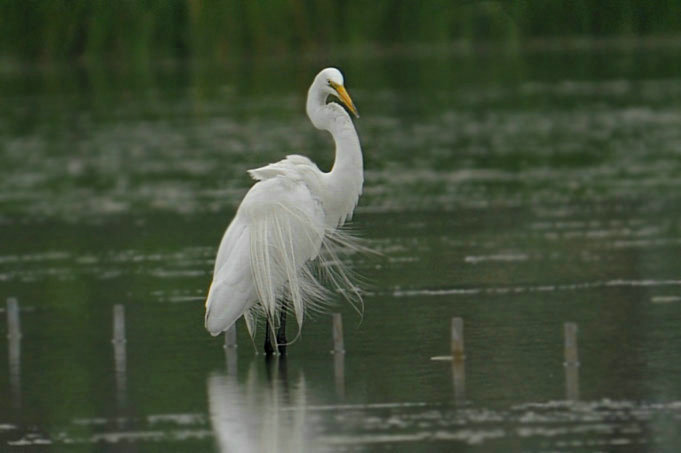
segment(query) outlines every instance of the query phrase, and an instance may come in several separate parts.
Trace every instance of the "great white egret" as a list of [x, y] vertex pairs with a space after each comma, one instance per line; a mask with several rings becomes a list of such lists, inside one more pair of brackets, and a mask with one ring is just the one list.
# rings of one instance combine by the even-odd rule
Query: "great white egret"
[[254, 337], [257, 317], [263, 314], [266, 320], [265, 352], [270, 354], [277, 350], [284, 354], [286, 345], [285, 320], [287, 309], [295, 314], [300, 334], [305, 312], [324, 302], [327, 292], [319, 280], [319, 270], [334, 287], [345, 288], [344, 295], [350, 299], [361, 299], [335, 251], [336, 245], [354, 248], [358, 247], [349, 234], [340, 228], [351, 216], [362, 190], [363, 180], [363, 161], [359, 139], [350, 116], [341, 105], [326, 100], [331, 96], [337, 97], [356, 117], [360, 117], [345, 87], [342, 73], [337, 68], [327, 68], [319, 72], [309, 88], [306, 105], [307, 115], [316, 128], [330, 132], [335, 142], [335, 161], [330, 172], [323, 172], [309, 159], [300, 155], [290, 155], [281, 161], [247, 171], [256, 182], [245, 196], [221, 241], [215, 262], [213, 278], [206, 301], [205, 327], [214, 336], [228, 329], [243, 315], [249, 332]]

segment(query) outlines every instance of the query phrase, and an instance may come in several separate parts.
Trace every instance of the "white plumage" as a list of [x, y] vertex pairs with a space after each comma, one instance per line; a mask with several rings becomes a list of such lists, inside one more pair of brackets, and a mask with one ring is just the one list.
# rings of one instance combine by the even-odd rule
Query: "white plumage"
[[248, 171], [256, 182], [245, 196], [223, 237], [216, 258], [213, 276], [206, 303], [205, 327], [214, 336], [226, 330], [243, 314], [250, 333], [254, 336], [256, 316], [263, 313], [272, 328], [278, 325], [279, 314], [286, 300], [294, 313], [300, 330], [306, 311], [325, 301], [329, 294], [319, 280], [319, 270], [333, 286], [343, 289], [347, 299], [361, 301], [357, 288], [353, 285], [335, 251], [338, 245], [355, 250], [359, 248], [352, 237], [339, 228], [352, 214], [362, 190], [363, 167], [360, 143], [350, 116], [339, 104], [326, 101], [333, 94], [357, 116], [356, 110], [344, 87], [341, 72], [334, 68], [326, 68], [316, 76], [308, 92], [306, 111], [315, 127], [331, 132], [336, 146], [334, 165], [330, 172], [323, 172], [307, 157], [292, 154], [279, 162]]

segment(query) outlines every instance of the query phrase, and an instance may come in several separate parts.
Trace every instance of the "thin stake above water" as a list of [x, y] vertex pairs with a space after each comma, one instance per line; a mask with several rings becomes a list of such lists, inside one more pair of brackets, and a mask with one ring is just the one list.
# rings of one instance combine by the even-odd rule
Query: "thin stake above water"
[[16, 298], [8, 298], [6, 302], [7, 310], [7, 317], [8, 333], [7, 337], [11, 339], [17, 339], [21, 338], [21, 333], [19, 311], [19, 306], [18, 302]]
[[450, 345], [451, 355], [445, 356], [435, 356], [431, 357], [431, 360], [440, 361], [461, 361], [465, 360], [464, 335], [464, 326], [462, 318], [458, 317], [451, 318]]
[[344, 345], [343, 332], [342, 315], [339, 313], [333, 313], [333, 326], [332, 330], [333, 336], [333, 348], [332, 353], [341, 354], [345, 353]]
[[454, 317], [451, 321], [451, 346], [452, 358], [456, 360], [460, 360], [465, 358], [464, 339], [464, 327], [462, 318], [458, 317]]
[[125, 307], [120, 304], [116, 304], [113, 308], [113, 337], [112, 342], [119, 342], [123, 343], [126, 342], [125, 321]]
[[452, 375], [454, 391], [454, 396], [456, 404], [461, 404], [465, 402], [465, 359], [464, 336], [464, 326], [463, 319], [459, 317], [454, 317], [451, 321], [451, 341], [452, 363]]
[[565, 322], [564, 325], [564, 346], [565, 364], [579, 364], [578, 351], [577, 337], [578, 329], [577, 324], [572, 322]]
[[458, 405], [465, 403], [465, 365], [464, 328], [463, 319], [459, 317], [455, 317], [451, 319], [450, 337], [450, 345], [451, 355], [447, 356], [433, 356], [430, 360], [441, 361], [451, 361], [452, 369], [452, 377], [455, 403]]

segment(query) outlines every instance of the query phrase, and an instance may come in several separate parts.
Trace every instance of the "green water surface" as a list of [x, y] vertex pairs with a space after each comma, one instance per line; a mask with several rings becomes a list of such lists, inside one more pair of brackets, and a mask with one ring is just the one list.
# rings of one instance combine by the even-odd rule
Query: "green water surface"
[[[314, 55], [237, 60], [224, 66], [174, 58], [135, 69], [105, 63], [9, 65], [0, 72], [0, 297], [19, 302], [22, 336], [0, 349], [0, 443], [21, 451], [571, 451], [676, 451], [681, 443], [681, 46], [607, 42], [583, 46], [471, 49], [452, 47], [353, 52], [333, 57]], [[312, 127], [304, 114], [304, 93], [317, 70], [332, 64], [340, 67], [362, 116], [356, 123], [364, 149], [365, 187], [352, 225], [381, 255], [347, 257], [348, 263], [364, 278], [364, 316], [341, 304], [332, 309], [343, 314], [346, 355], [331, 355], [331, 317], [322, 314], [308, 321], [286, 359], [266, 361], [239, 322], [237, 350], [226, 350], [203, 329], [203, 304], [219, 239], [251, 183], [245, 171], [299, 152], [328, 170], [333, 158], [331, 139]], [[578, 394], [567, 394], [563, 350], [564, 322], [577, 322], [580, 358]], [[450, 318], [464, 319], [466, 356], [464, 369], [431, 358], [449, 353]], [[112, 346], [112, 309], [117, 303], [125, 306], [127, 342]], [[9, 329], [1, 322], [0, 339]]]

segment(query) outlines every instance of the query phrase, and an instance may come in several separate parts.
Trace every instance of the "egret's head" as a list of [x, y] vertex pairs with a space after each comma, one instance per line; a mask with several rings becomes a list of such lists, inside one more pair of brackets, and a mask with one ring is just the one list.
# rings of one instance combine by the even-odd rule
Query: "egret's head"
[[333, 96], [337, 98], [357, 117], [359, 117], [358, 111], [344, 86], [344, 81], [342, 73], [336, 68], [331, 67], [322, 70], [317, 76], [313, 85], [317, 85], [325, 94]]

